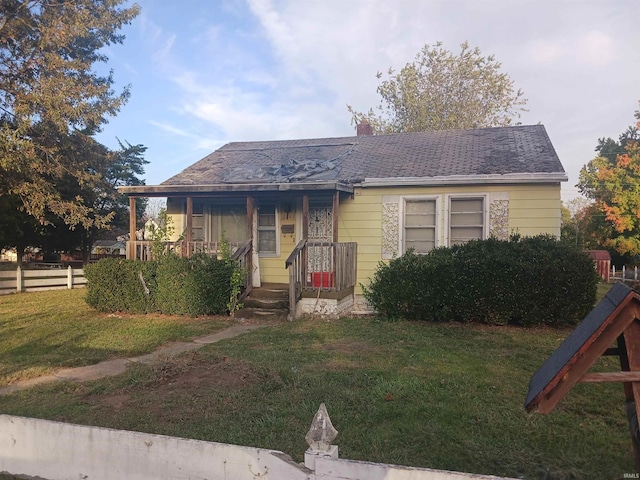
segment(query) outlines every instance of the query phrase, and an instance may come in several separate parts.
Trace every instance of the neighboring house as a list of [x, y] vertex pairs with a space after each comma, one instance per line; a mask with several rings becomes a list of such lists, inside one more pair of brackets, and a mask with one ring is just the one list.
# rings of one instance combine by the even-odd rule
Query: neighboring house
[[158, 231], [162, 222], [159, 218], [150, 218], [144, 223], [144, 228], [142, 232], [142, 236], [144, 240], [152, 240], [153, 238], [154, 232]]
[[[183, 234], [188, 251], [203, 249], [224, 238], [237, 245], [251, 241], [252, 286], [266, 282], [294, 284], [296, 300], [306, 288], [333, 291], [337, 309], [363, 310], [361, 283], [367, 285], [379, 261], [394, 258], [411, 248], [420, 253], [472, 239], [494, 237], [506, 240], [513, 231], [525, 236], [545, 233], [560, 236], [560, 183], [568, 179], [543, 125], [380, 135], [368, 135], [368, 125], [358, 125], [358, 137], [229, 143], [157, 186], [120, 187], [130, 197], [130, 205], [135, 207], [135, 197], [167, 197], [167, 210], [173, 220], [176, 234]], [[140, 248], [131, 244], [128, 256], [139, 256]], [[284, 268], [287, 258], [292, 268]]]
[[126, 255], [126, 246], [125, 242], [120, 241], [116, 240], [98, 240], [94, 242], [91, 251], [91, 255], [111, 255], [115, 256], [122, 255]]

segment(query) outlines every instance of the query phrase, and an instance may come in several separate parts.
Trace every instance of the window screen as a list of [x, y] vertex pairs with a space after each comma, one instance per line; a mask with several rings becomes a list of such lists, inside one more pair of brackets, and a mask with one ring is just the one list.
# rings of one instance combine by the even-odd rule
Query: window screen
[[276, 219], [275, 205], [267, 205], [259, 207], [258, 216], [258, 225], [257, 229], [258, 239], [258, 252], [264, 254], [277, 254]]
[[436, 200], [406, 200], [405, 204], [404, 221], [404, 241], [405, 251], [411, 248], [417, 253], [426, 253], [434, 248], [436, 243]]
[[449, 223], [450, 227], [449, 242], [450, 245], [461, 244], [473, 239], [480, 239], [484, 238], [484, 198], [450, 198], [450, 216]]

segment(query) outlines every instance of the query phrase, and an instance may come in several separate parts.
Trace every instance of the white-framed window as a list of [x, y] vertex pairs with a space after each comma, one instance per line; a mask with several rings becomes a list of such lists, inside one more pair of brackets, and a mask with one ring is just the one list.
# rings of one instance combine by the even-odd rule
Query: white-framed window
[[257, 238], [258, 252], [260, 256], [278, 256], [278, 232], [277, 227], [278, 219], [277, 210], [274, 204], [268, 205], [262, 205], [258, 208], [257, 223]]
[[438, 246], [439, 230], [439, 202], [438, 197], [404, 197], [402, 204], [402, 225], [401, 234], [402, 252], [412, 249], [419, 254], [426, 254], [431, 250]]
[[447, 245], [451, 246], [464, 243], [474, 239], [483, 239], [487, 238], [488, 225], [487, 227], [486, 195], [448, 196], [447, 237]]

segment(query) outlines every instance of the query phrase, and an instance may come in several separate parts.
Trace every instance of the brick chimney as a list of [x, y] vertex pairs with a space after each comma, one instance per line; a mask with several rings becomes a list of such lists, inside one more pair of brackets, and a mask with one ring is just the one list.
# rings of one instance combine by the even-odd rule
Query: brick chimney
[[367, 121], [362, 119], [362, 123], [357, 124], [357, 136], [368, 135], [373, 135], [373, 130], [371, 124]]

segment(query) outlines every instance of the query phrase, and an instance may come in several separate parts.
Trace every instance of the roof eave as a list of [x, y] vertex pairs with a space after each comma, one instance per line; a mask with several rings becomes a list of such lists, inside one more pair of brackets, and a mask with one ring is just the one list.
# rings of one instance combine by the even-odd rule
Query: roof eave
[[240, 194], [245, 193], [307, 191], [337, 191], [351, 193], [354, 191], [353, 186], [338, 182], [310, 182], [306, 183], [281, 183], [247, 184], [232, 184], [188, 185], [166, 185], [122, 186], [118, 188], [118, 192], [131, 196], [138, 196], [159, 197], [174, 196], [236, 193]]
[[510, 184], [555, 183], [568, 181], [568, 177], [565, 172], [549, 172], [547, 173], [526, 173], [504, 174], [468, 175], [457, 175], [426, 177], [405, 177], [383, 178], [365, 178], [360, 186], [364, 188], [369, 187], [410, 186], [437, 186], [460, 185], [497, 184]]

